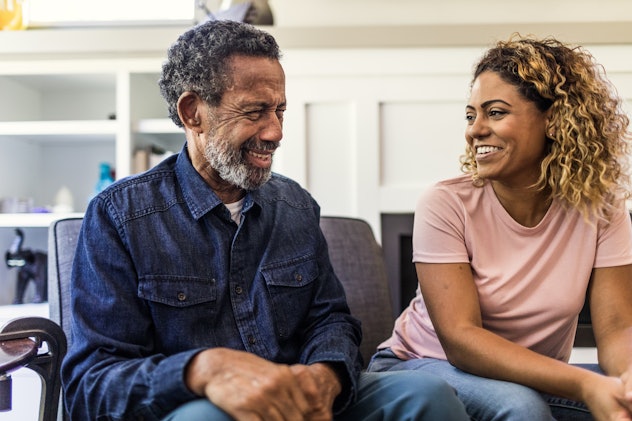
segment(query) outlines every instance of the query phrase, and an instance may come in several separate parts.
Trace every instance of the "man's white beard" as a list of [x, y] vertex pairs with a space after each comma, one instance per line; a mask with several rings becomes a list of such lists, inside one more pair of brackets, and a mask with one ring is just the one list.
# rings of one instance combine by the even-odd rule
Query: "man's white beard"
[[213, 139], [207, 143], [205, 150], [205, 157], [211, 166], [219, 175], [223, 180], [233, 185], [245, 190], [254, 190], [260, 187], [270, 179], [271, 175], [271, 168], [262, 168], [249, 165], [243, 156], [243, 151], [255, 146], [259, 149], [270, 149], [278, 147], [278, 143], [273, 146], [267, 146], [268, 142], [264, 142], [263, 148], [254, 140], [250, 139], [242, 145], [240, 149], [234, 149], [230, 143], [222, 139]]

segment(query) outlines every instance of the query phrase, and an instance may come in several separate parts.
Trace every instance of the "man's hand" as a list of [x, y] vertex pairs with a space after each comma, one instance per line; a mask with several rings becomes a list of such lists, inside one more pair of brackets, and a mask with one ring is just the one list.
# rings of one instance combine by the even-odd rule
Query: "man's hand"
[[185, 380], [187, 385], [193, 393], [206, 397], [214, 404], [238, 421], [280, 421], [331, 420], [331, 408], [329, 408], [329, 418], [310, 418], [316, 405], [314, 401], [318, 401], [319, 406], [323, 398], [314, 398], [319, 391], [327, 392], [326, 388], [322, 388], [321, 381], [309, 376], [301, 370], [281, 364], [275, 364], [250, 353], [222, 348], [215, 348], [202, 351], [193, 358], [186, 371]]
[[308, 413], [305, 419], [309, 421], [331, 421], [333, 417], [332, 407], [335, 399], [341, 391], [341, 383], [335, 371], [329, 366], [323, 363], [319, 363], [311, 365], [294, 365], [290, 367], [291, 371], [295, 374], [303, 393], [306, 397], [310, 408]]

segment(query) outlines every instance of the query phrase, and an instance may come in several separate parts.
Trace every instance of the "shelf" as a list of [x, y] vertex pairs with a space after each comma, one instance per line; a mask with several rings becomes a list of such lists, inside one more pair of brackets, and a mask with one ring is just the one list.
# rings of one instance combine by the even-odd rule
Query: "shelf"
[[[605, 21], [587, 20], [565, 21], [561, 20], [513, 22], [509, 21], [468, 23], [472, 19], [457, 23], [454, 18], [431, 22], [406, 24], [320, 25], [284, 25], [264, 26], [261, 28], [274, 35], [283, 50], [294, 48], [381, 48], [467, 46], [487, 46], [496, 39], [504, 39], [514, 32], [544, 36], [554, 36], [581, 44], [619, 44], [632, 42], [632, 33], [628, 16], [622, 16], [621, 20], [609, 20]], [[0, 55], [10, 58], [39, 57], [55, 57], [62, 55], [93, 57], [125, 57], [136, 58], [140, 55], [162, 58], [171, 44], [192, 25], [172, 25], [155, 27], [141, 26], [135, 27], [34, 29], [23, 31], [0, 31]]]
[[0, 214], [0, 227], [20, 227], [24, 228], [29, 227], [48, 227], [54, 221], [67, 218], [78, 217], [83, 217], [83, 213], [8, 213], [6, 214]]
[[175, 125], [175, 123], [170, 119], [164, 118], [162, 119], [144, 119], [137, 121], [134, 125], [133, 130], [135, 133], [158, 134], [183, 134], [183, 129]]
[[91, 138], [97, 140], [110, 138], [116, 134], [117, 128], [117, 124], [116, 120], [68, 120], [66, 121], [20, 121], [0, 122], [0, 130], [1, 136], [21, 136], [46, 140], [46, 139], [55, 140], [62, 138], [66, 140], [83, 140]]
[[30, 303], [18, 304], [0, 305], [0, 326], [2, 326], [12, 319], [20, 317], [42, 317], [49, 318], [49, 302], [43, 303]]
[[158, 118], [154, 119], [148, 118], [139, 120], [133, 124], [132, 131], [135, 136], [135, 142], [137, 146], [143, 146], [154, 145], [159, 146], [168, 151], [175, 152], [181, 148], [185, 138], [183, 129], [175, 125], [171, 119], [167, 118]]

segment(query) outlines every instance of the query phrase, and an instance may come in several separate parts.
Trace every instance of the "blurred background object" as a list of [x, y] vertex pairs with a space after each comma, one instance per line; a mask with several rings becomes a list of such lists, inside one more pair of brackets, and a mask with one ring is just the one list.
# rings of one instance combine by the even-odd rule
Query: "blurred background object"
[[230, 20], [246, 22], [255, 25], [273, 25], [274, 21], [272, 12], [267, 0], [256, 0], [252, 1], [236, 0], [222, 0], [218, 10], [214, 11], [209, 8], [206, 0], [198, 0], [196, 4], [198, 8], [202, 10], [206, 16], [206, 19]]
[[28, 24], [28, 0], [0, 0], [0, 30], [22, 30], [27, 28]]
[[33, 303], [41, 303], [47, 301], [47, 283], [48, 279], [47, 268], [47, 253], [43, 251], [39, 251], [23, 248], [24, 237], [24, 233], [20, 228], [15, 229], [16, 236], [9, 249], [5, 254], [5, 261], [8, 268], [18, 267], [18, 271], [16, 293], [12, 304], [23, 304], [26, 290], [30, 281], [34, 282], [35, 286], [35, 294], [32, 300]]

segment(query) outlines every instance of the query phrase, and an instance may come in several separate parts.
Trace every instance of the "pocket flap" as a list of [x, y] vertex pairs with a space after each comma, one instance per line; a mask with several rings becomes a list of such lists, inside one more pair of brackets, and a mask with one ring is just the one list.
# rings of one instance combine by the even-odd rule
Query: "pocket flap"
[[310, 260], [291, 263], [284, 262], [286, 263], [276, 266], [263, 268], [262, 273], [268, 285], [275, 286], [300, 287], [307, 285], [317, 278], [318, 274], [318, 266], [315, 260]]
[[168, 305], [178, 307], [185, 307], [216, 300], [217, 293], [214, 279], [179, 276], [148, 276], [140, 279], [138, 289], [138, 296], [143, 299]]

